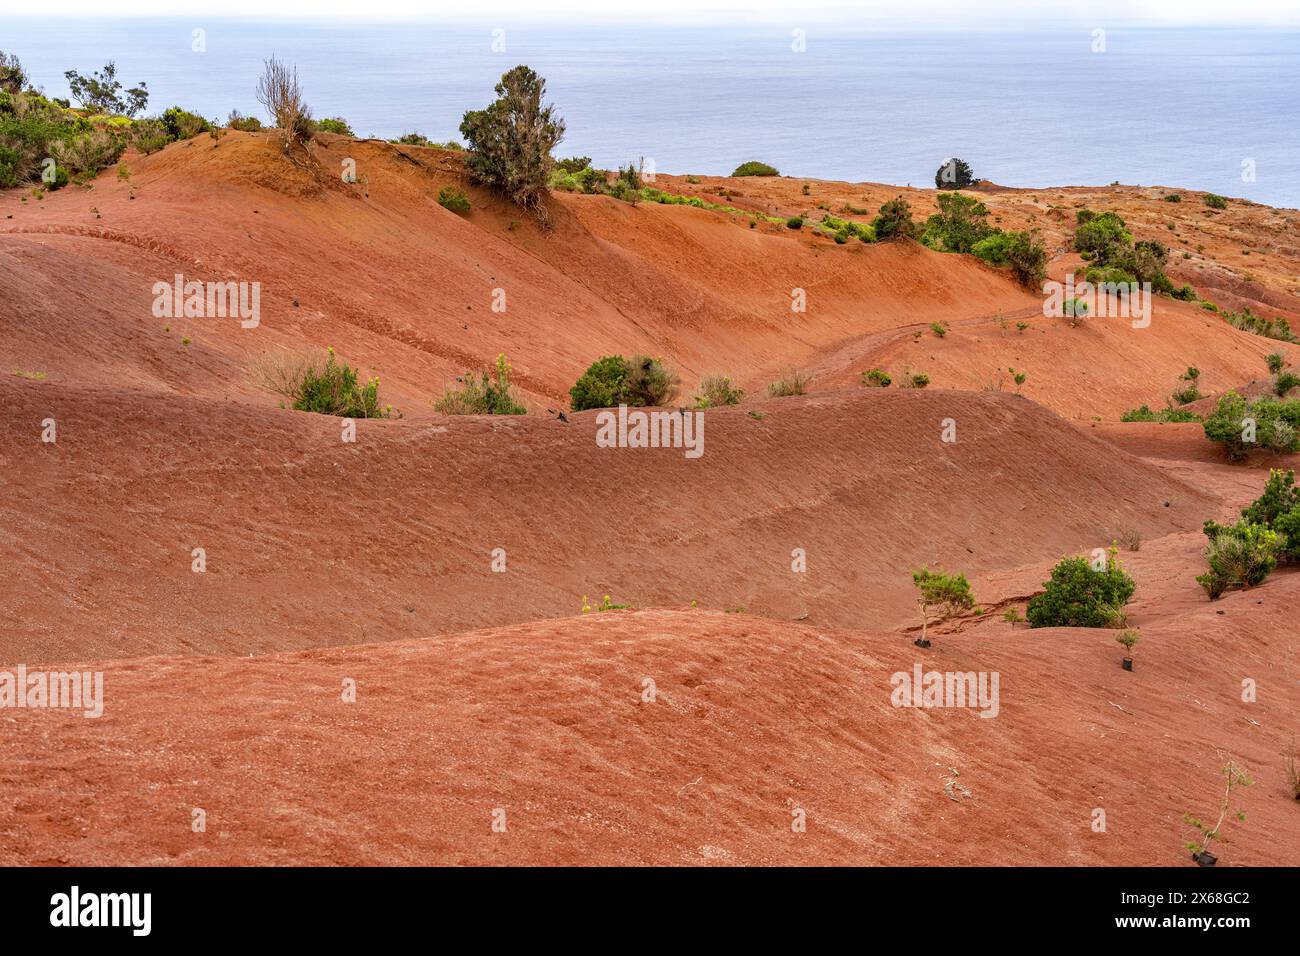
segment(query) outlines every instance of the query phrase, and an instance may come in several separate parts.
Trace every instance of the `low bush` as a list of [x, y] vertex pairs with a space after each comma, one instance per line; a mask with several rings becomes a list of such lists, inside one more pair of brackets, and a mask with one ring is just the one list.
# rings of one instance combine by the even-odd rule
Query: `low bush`
[[1049, 580], [1044, 583], [1045, 591], [1030, 600], [1027, 610], [1027, 618], [1031, 627], [1067, 626], [1086, 627], [1103, 627], [1114, 623], [1133, 596], [1135, 584], [1119, 562], [1116, 548], [1112, 547], [1106, 554], [1105, 570], [1097, 570], [1083, 557], [1064, 558], [1053, 569]]
[[1010, 240], [1006, 248], [1007, 259], [1013, 275], [1021, 285], [1030, 288], [1038, 288], [1046, 276], [1047, 251], [1034, 232], [1009, 232]]
[[1196, 367], [1189, 367], [1178, 379], [1186, 384], [1176, 389], [1171, 398], [1177, 405], [1186, 405], [1198, 400], [1202, 397], [1198, 387], [1198, 383], [1200, 372]]
[[872, 222], [873, 234], [878, 241], [899, 238], [914, 238], [917, 234], [918, 228], [912, 217], [911, 205], [900, 196], [886, 202], [880, 207], [879, 214]]
[[315, 121], [315, 127], [317, 131], [321, 132], [346, 136], [355, 138], [355, 133], [345, 119], [338, 117], [331, 117], [329, 118], [323, 118]]
[[1207, 439], [1222, 444], [1230, 460], [1243, 460], [1252, 448], [1266, 449], [1276, 453], [1292, 453], [1300, 450], [1300, 400], [1283, 401], [1267, 396], [1249, 402], [1233, 390], [1220, 398], [1215, 410], [1202, 422]]
[[778, 176], [780, 175], [777, 169], [765, 163], [757, 161], [747, 161], [738, 166], [730, 176], [735, 177], [758, 176]]
[[211, 124], [203, 117], [185, 110], [177, 105], [164, 111], [160, 118], [161, 123], [168, 136], [175, 140], [187, 140], [206, 132], [210, 132], [212, 128]]
[[1225, 209], [1227, 205], [1227, 198], [1216, 194], [1208, 193], [1203, 198], [1204, 203], [1209, 207], [1215, 209]]
[[1204, 553], [1210, 569], [1196, 578], [1213, 601], [1229, 587], [1250, 588], [1262, 583], [1277, 565], [1277, 555], [1282, 546], [1282, 540], [1278, 533], [1264, 526], [1243, 520], [1228, 528], [1207, 521], [1206, 533], [1210, 540]]
[[802, 228], [804, 221], [802, 217], [798, 216], [792, 216], [786, 220], [787, 229], [798, 230]]
[[1188, 410], [1167, 408], [1156, 411], [1152, 411], [1146, 404], [1138, 408], [1127, 411], [1120, 418], [1120, 422], [1152, 422], [1175, 423], [1198, 422], [1202, 421], [1202, 417]]
[[484, 370], [478, 378], [468, 374], [459, 380], [462, 388], [449, 390], [434, 403], [435, 410], [444, 414], [463, 415], [479, 414], [484, 415], [526, 415], [526, 408], [516, 400], [510, 380], [510, 367], [503, 352], [497, 356], [494, 368], [491, 372]]
[[388, 418], [392, 409], [381, 407], [378, 398], [379, 378], [372, 378], [363, 385], [359, 384], [357, 371], [346, 364], [338, 361], [331, 346], [325, 365], [318, 370], [314, 365], [303, 370], [293, 407], [298, 410], [349, 418]]
[[227, 120], [226, 126], [231, 129], [246, 132], [259, 132], [263, 130], [263, 125], [259, 118], [244, 115], [237, 110], [232, 110]]
[[622, 404], [638, 407], [653, 407], [667, 405], [676, 394], [677, 379], [659, 360], [644, 356], [636, 356], [629, 360], [620, 355], [602, 357], [592, 364], [570, 390], [571, 406], [574, 411], [598, 408], [610, 408]]
[[1013, 234], [998, 230], [988, 235], [976, 242], [971, 249], [972, 254], [978, 258], [993, 265], [1002, 266], [1009, 264], [1010, 250]]
[[863, 371], [861, 374], [863, 385], [873, 387], [888, 387], [892, 382], [892, 378], [881, 369], [877, 368]]
[[[1294, 343], [1300, 342], [1291, 330], [1288, 321], [1281, 317], [1270, 318], [1255, 315], [1248, 306], [1241, 313], [1221, 312], [1222, 318], [1235, 328], [1271, 339]], [[1210, 311], [1219, 311], [1216, 306]], [[1213, 302], [1207, 304], [1213, 307]]]
[[842, 244], [846, 242], [851, 238], [856, 238], [865, 243], [875, 242], [876, 234], [872, 225], [842, 219], [826, 214], [821, 221], [821, 229], [824, 234], [829, 234], [837, 243]]

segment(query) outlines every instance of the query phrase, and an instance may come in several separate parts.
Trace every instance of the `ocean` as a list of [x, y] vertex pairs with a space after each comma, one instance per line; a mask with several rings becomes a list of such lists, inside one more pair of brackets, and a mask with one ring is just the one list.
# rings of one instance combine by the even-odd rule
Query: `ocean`
[[[608, 169], [644, 156], [661, 172], [724, 175], [745, 159], [763, 160], [788, 175], [931, 186], [935, 170], [949, 155], [964, 158], [979, 176], [1009, 186], [1140, 184], [1193, 188], [1293, 208], [1300, 205], [1300, 33], [1255, 29], [1109, 27], [1100, 52], [1092, 23], [978, 31], [838, 30], [829, 24], [809, 26], [802, 46], [786, 28], [507, 28], [503, 36], [465, 24], [243, 21], [206, 18], [85, 20], [0, 17], [0, 49], [18, 55], [33, 80], [51, 95], [66, 96], [65, 69], [88, 72], [113, 58], [125, 83], [148, 82], [151, 113], [175, 104], [223, 121], [232, 109], [260, 116], [253, 89], [264, 58], [274, 54], [295, 64], [316, 117], [344, 116], [358, 134], [389, 138], [414, 130], [440, 141], [457, 137], [462, 112], [487, 104], [500, 73], [521, 62], [538, 69], [569, 129], [559, 155], [586, 155]], [[195, 52], [194, 30], [203, 30], [204, 52]]]

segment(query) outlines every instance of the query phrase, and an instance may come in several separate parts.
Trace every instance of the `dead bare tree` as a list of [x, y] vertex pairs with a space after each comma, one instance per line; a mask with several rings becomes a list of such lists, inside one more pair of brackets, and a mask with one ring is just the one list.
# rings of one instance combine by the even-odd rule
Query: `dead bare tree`
[[283, 151], [292, 159], [293, 146], [300, 146], [305, 153], [313, 134], [311, 111], [304, 101], [296, 66], [291, 67], [273, 57], [265, 61], [263, 73], [257, 84], [257, 98], [274, 121], [281, 134]]

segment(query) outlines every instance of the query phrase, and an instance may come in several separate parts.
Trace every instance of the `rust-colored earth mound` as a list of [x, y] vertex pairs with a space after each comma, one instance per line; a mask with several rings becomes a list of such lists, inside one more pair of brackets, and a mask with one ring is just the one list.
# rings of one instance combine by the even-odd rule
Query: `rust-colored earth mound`
[[[845, 244], [734, 212], [557, 193], [549, 202], [550, 230], [464, 179], [456, 153], [323, 136], [314, 173], [288, 165], [265, 137], [234, 133], [134, 156], [86, 189], [0, 194], [0, 462], [7, 480], [0, 506], [0, 668], [80, 666], [105, 672], [104, 716], [0, 707], [0, 863], [1186, 863], [1184, 813], [1214, 818], [1224, 762], [1244, 763], [1254, 778], [1219, 855], [1225, 864], [1294, 864], [1300, 857], [1300, 805], [1288, 793], [1283, 763], [1300, 699], [1294, 631], [1299, 580], [1284, 568], [1258, 588], [1210, 603], [1193, 578], [1204, 569], [1202, 522], [1225, 519], [1258, 495], [1273, 458], [1229, 466], [1196, 425], [1118, 424], [1121, 412], [1144, 403], [1158, 409], [1190, 364], [1207, 396], [1263, 380], [1266, 353], [1300, 361], [1296, 346], [1242, 332], [1195, 304], [1158, 299], [1151, 326], [1042, 318], [1041, 299], [982, 262], [909, 243]], [[1066, 248], [1077, 207], [1119, 210], [1137, 235], [1174, 245], [1171, 274], [1221, 306], [1300, 322], [1298, 214], [1234, 201], [1222, 212], [1148, 188], [1021, 190], [980, 190], [1000, 226], [1042, 230], [1058, 279], [1081, 264]], [[702, 376], [727, 373], [749, 393], [742, 405], [705, 412], [704, 451], [597, 448], [597, 413], [567, 413], [568, 386], [599, 355], [661, 355], [680, 372], [684, 407]], [[1024, 607], [1061, 555], [1088, 553], [1117, 539], [1142, 543], [1121, 555], [1138, 585], [1128, 618], [1142, 633], [1133, 673], [1121, 671], [1114, 630], [1013, 628], [1001, 612]], [[767, 216], [831, 213], [862, 221], [900, 192], [927, 216], [935, 193], [864, 184], [659, 176], [656, 187]], [[338, 419], [292, 411], [271, 381], [296, 356], [320, 360], [327, 345], [380, 384], [403, 418], [360, 422], [346, 443]], [[890, 676], [922, 669], [1000, 674], [999, 715], [893, 707]], [[261, 282], [261, 322], [154, 317], [153, 284], [185, 279]], [[431, 403], [459, 375], [486, 367], [505, 351], [530, 416], [497, 418], [440, 416]], [[967, 573], [981, 609], [940, 627], [930, 650], [919, 650], [911, 571], [929, 565]], [[927, 373], [930, 389], [862, 389], [861, 372]], [[765, 385], [791, 367], [813, 374], [808, 396], [764, 399]], [[435, 201], [447, 184], [466, 190], [474, 208], [458, 217]], [[578, 613], [605, 598], [632, 609]], [[336, 174], [351, 157], [361, 182]]]

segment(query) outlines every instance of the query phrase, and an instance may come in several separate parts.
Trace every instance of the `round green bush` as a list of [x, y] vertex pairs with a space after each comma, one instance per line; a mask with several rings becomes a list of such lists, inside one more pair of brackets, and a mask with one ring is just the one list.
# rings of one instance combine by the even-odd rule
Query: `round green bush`
[[627, 361], [620, 355], [601, 357], [587, 369], [570, 390], [571, 406], [574, 411], [598, 408], [608, 408], [617, 405], [627, 372]]
[[1104, 627], [1132, 597], [1135, 587], [1134, 580], [1122, 569], [1113, 551], [1108, 555], [1106, 569], [1098, 572], [1082, 556], [1063, 559], [1053, 569], [1049, 580], [1044, 583], [1046, 591], [1030, 600], [1027, 610], [1027, 619], [1031, 627]]
[[765, 163], [754, 161], [748, 161], [738, 166], [732, 174], [732, 177], [755, 176], [778, 176], [780, 175], [777, 169]]

